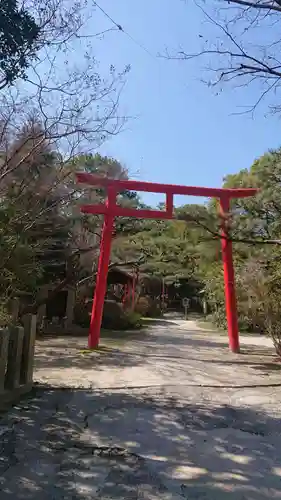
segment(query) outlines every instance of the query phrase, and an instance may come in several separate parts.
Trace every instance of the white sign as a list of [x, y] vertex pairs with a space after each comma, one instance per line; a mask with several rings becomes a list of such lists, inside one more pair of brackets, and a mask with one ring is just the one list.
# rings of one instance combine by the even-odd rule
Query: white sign
[[182, 299], [182, 303], [183, 307], [188, 307], [190, 302], [190, 299], [186, 297]]

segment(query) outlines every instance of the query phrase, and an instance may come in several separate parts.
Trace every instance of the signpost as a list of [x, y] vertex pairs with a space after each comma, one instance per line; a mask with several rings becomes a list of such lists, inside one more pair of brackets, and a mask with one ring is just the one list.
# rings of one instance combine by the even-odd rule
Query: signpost
[[185, 312], [185, 320], [187, 320], [187, 314], [190, 303], [190, 299], [186, 297], [185, 296], [182, 300], [182, 304], [184, 308]]

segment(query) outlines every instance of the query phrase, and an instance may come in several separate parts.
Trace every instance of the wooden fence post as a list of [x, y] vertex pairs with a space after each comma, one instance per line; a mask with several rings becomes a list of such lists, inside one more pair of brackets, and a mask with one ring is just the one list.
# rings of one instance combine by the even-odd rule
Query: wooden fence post
[[5, 384], [5, 388], [9, 389], [13, 389], [19, 386], [20, 380], [21, 362], [23, 341], [24, 331], [22, 327], [9, 326], [10, 335], [9, 339], [8, 356], [8, 360], [6, 374]]
[[66, 328], [71, 328], [73, 323], [74, 309], [76, 297], [76, 293], [74, 289], [69, 288], [67, 291], [67, 300], [65, 316], [66, 316], [65, 325]]
[[4, 391], [5, 385], [4, 387], [5, 381], [5, 375], [6, 371], [8, 354], [9, 338], [10, 332], [6, 329], [1, 329], [0, 332], [0, 393]]
[[34, 355], [36, 332], [37, 320], [36, 315], [27, 315], [23, 318], [24, 328], [24, 334], [22, 354], [21, 371], [20, 378], [21, 384], [27, 384], [32, 383], [33, 372], [34, 362]]
[[11, 309], [12, 323], [13, 325], [17, 325], [19, 316], [20, 300], [16, 297], [12, 299], [11, 305]]

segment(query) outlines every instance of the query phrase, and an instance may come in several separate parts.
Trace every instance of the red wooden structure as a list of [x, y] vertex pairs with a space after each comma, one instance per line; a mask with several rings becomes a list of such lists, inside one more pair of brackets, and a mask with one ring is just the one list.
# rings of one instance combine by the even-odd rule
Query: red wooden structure
[[[108, 267], [110, 258], [111, 243], [114, 226], [114, 219], [119, 216], [126, 217], [133, 217], [149, 219], [173, 219], [173, 195], [187, 195], [219, 198], [222, 216], [222, 226], [221, 237], [224, 274], [226, 311], [230, 349], [234, 352], [239, 352], [239, 339], [234, 274], [232, 250], [232, 242], [227, 239], [226, 217], [230, 208], [230, 199], [235, 198], [242, 198], [252, 196], [256, 193], [256, 189], [245, 188], [231, 189], [198, 187], [162, 184], [130, 180], [115, 180], [86, 173], [77, 173], [78, 182], [90, 185], [102, 187], [107, 190], [107, 198], [105, 204], [93, 205], [87, 205], [80, 207], [83, 213], [104, 215], [104, 222], [100, 250], [97, 279], [92, 311], [89, 336], [89, 348], [96, 348], [99, 343], [100, 333], [107, 282]], [[117, 194], [125, 190], [159, 193], [166, 194], [166, 210], [159, 210], [136, 209], [122, 207], [117, 204]]]

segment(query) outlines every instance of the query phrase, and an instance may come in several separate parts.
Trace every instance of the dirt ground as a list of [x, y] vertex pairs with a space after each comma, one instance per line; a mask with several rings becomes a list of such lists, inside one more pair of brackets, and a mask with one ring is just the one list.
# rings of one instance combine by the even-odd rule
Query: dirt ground
[[241, 337], [242, 352], [238, 356], [229, 352], [225, 336], [198, 328], [194, 322], [171, 317], [160, 321], [152, 321], [145, 332], [136, 332], [131, 340], [108, 338], [103, 340], [100, 352], [85, 352], [86, 338], [51, 338], [37, 342], [35, 377], [37, 385], [31, 398], [24, 400], [0, 420], [0, 499], [70, 499], [83, 500], [94, 499], [205, 499], [256, 500], [281, 498], [281, 364], [276, 358], [269, 339], [259, 336]]

